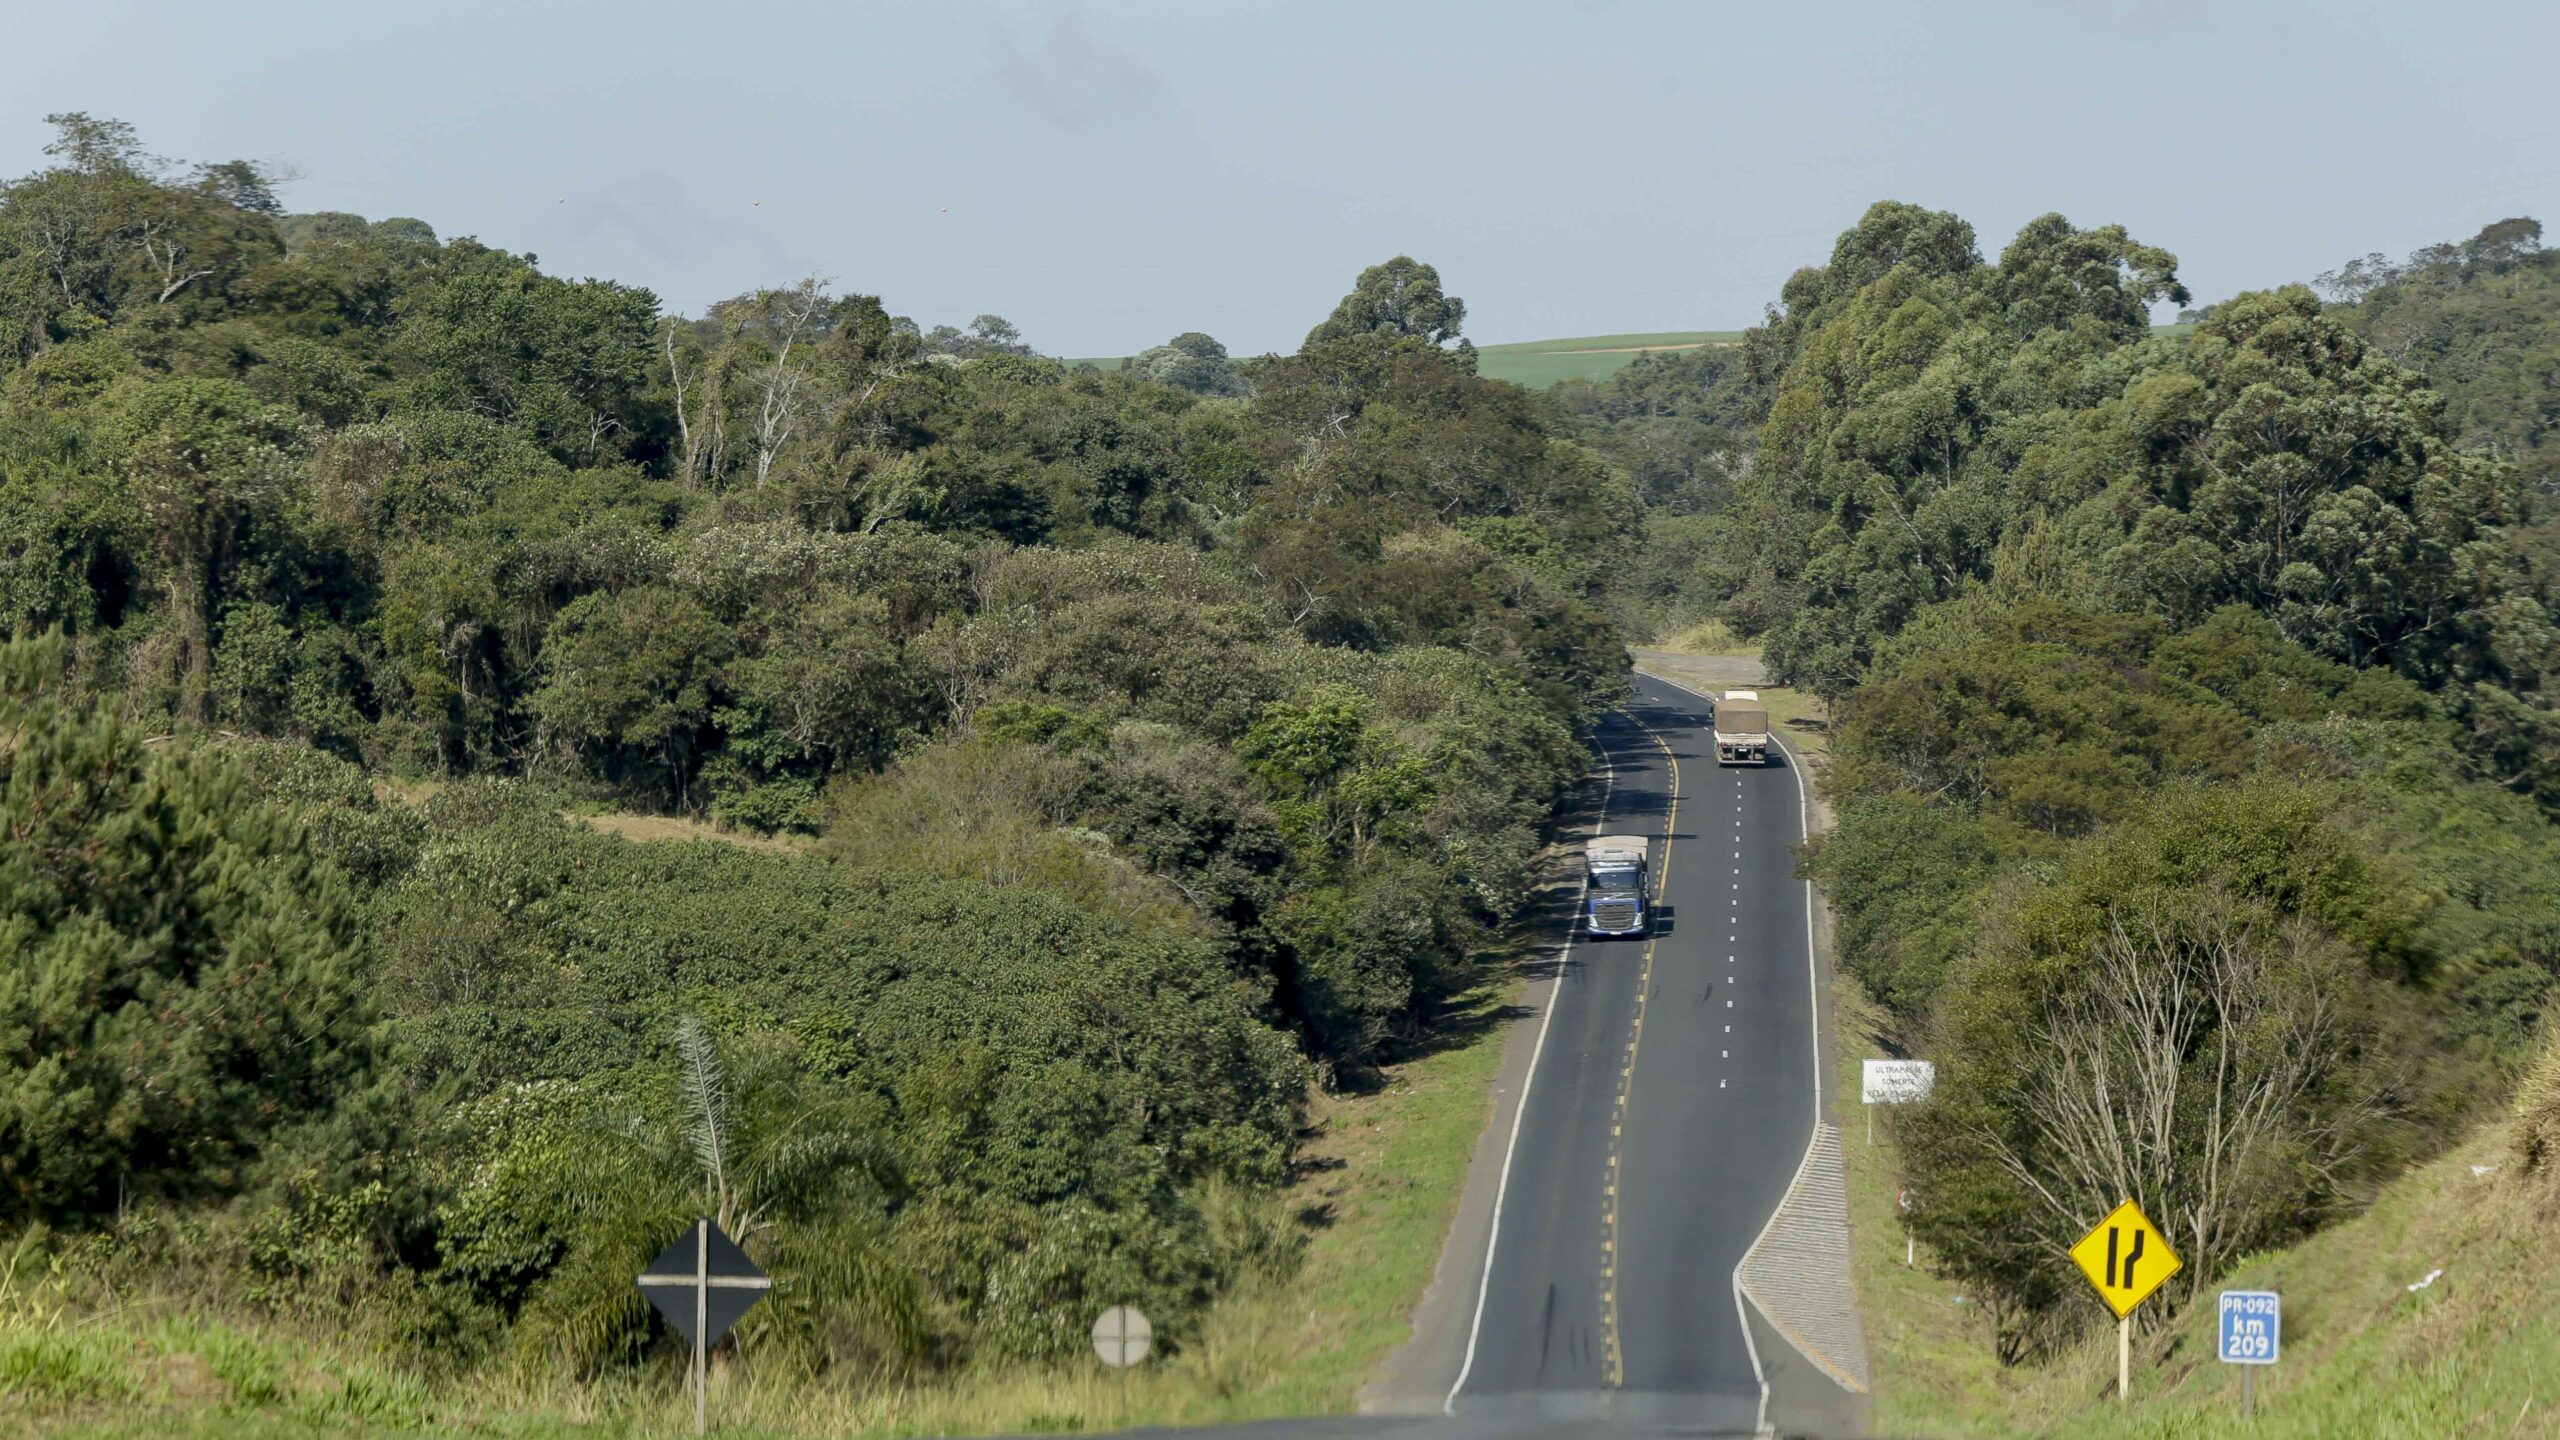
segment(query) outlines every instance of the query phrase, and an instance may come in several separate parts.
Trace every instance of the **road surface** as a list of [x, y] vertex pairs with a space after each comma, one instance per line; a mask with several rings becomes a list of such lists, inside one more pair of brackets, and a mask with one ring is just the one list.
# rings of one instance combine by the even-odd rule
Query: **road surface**
[[1610, 775], [1600, 832], [1656, 836], [1659, 929], [1648, 942], [1577, 940], [1566, 954], [1536, 1042], [1490, 1225], [1491, 1247], [1447, 1409], [1460, 1417], [1618, 1420], [1643, 1426], [1749, 1432], [1758, 1420], [1769, 1331], [1751, 1326], [1735, 1293], [1732, 1273], [1774, 1209], [1803, 1155], [1814, 1118], [1816, 1046], [1806, 887], [1792, 874], [1805, 811], [1790, 765], [1720, 768], [1714, 762], [1706, 702], [1671, 685], [1639, 675], [1635, 700], [1599, 728]]

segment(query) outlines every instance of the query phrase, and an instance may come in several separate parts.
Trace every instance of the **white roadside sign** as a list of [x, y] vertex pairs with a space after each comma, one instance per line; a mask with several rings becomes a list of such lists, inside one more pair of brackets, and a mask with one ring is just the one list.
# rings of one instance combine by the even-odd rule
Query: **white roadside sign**
[[1934, 1086], [1934, 1063], [1925, 1061], [1867, 1059], [1862, 1064], [1861, 1102], [1865, 1104], [1896, 1104], [1913, 1102], [1926, 1098]]
[[1138, 1364], [1152, 1351], [1152, 1327], [1146, 1316], [1133, 1306], [1115, 1306], [1106, 1310], [1097, 1318], [1092, 1331], [1093, 1348], [1104, 1364], [1116, 1368], [1124, 1368]]

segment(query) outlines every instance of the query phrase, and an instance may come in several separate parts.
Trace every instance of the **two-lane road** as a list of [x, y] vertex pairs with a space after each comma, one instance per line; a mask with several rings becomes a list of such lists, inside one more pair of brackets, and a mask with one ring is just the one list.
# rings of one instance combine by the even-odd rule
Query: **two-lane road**
[[1715, 764], [1707, 702], [1679, 688], [1639, 675], [1634, 700], [1599, 730], [1611, 774], [1600, 831], [1655, 837], [1658, 928], [1648, 941], [1575, 941], [1567, 952], [1540, 1029], [1501, 1175], [1487, 1259], [1447, 1408], [1458, 1415], [1610, 1418], [1653, 1425], [1749, 1431], [1763, 1396], [1755, 1340], [1734, 1286], [1734, 1270], [1781, 1198], [1806, 1146], [1816, 1110], [1816, 1036], [1806, 888], [1792, 873], [1805, 818], [1803, 794], [1789, 762], [1726, 769]]

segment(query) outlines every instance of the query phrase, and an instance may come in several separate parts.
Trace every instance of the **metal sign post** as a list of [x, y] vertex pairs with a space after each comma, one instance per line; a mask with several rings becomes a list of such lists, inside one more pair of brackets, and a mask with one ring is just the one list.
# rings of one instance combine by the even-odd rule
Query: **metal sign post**
[[1125, 1426], [1128, 1416], [1128, 1372], [1152, 1351], [1152, 1327], [1145, 1315], [1133, 1306], [1113, 1306], [1098, 1317], [1092, 1329], [1092, 1343], [1101, 1362], [1119, 1372], [1121, 1420]]
[[2221, 1291], [2218, 1298], [2218, 1335], [2217, 1358], [2223, 1363], [2241, 1366], [2244, 1420], [2254, 1419], [2253, 1379], [2255, 1367], [2277, 1364], [2281, 1351], [2281, 1296], [2275, 1291]]
[[691, 1372], [697, 1437], [707, 1433], [707, 1354], [772, 1286], [772, 1282], [715, 1222], [705, 1217], [652, 1261], [636, 1282], [649, 1303], [691, 1344]]
[[2130, 1320], [2129, 1312], [2119, 1318], [2118, 1373], [2118, 1390], [2120, 1403], [2129, 1403], [2130, 1345]]
[[2130, 1313], [2184, 1266], [2182, 1260], [2136, 1202], [2128, 1198], [2072, 1247], [2069, 1254], [2119, 1320], [2118, 1389], [2120, 1402], [2130, 1403]]

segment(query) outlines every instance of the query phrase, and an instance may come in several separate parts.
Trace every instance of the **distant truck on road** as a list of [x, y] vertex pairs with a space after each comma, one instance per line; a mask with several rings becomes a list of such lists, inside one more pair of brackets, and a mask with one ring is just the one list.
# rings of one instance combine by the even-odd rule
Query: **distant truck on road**
[[1768, 763], [1769, 735], [1767, 710], [1755, 691], [1728, 691], [1714, 703], [1712, 725], [1719, 765]]
[[1586, 843], [1585, 929], [1591, 937], [1629, 937], [1646, 935], [1650, 918], [1647, 912], [1650, 843], [1645, 837], [1620, 835], [1595, 837]]

